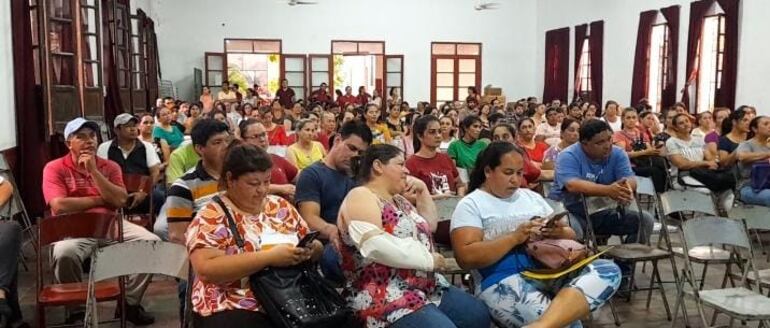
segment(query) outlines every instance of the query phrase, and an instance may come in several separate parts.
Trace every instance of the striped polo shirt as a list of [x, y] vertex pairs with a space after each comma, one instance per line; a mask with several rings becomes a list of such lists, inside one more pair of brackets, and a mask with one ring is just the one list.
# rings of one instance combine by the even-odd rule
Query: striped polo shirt
[[208, 174], [203, 167], [201, 160], [197, 165], [175, 181], [168, 191], [168, 195], [160, 215], [159, 220], [165, 219], [168, 223], [177, 222], [189, 222], [193, 220], [194, 215], [208, 203], [211, 198], [218, 194], [218, 180]]

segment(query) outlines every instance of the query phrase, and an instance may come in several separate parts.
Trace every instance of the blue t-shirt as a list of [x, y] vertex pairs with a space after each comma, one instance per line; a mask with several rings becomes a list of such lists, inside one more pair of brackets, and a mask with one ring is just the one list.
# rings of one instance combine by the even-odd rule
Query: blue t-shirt
[[296, 186], [295, 202], [298, 206], [302, 202], [309, 201], [318, 203], [321, 209], [320, 216], [327, 222], [336, 225], [338, 213], [343, 200], [349, 191], [353, 189], [356, 185], [355, 181], [350, 177], [343, 173], [328, 167], [321, 161], [318, 161], [301, 171]]
[[580, 203], [581, 199], [580, 195], [567, 192], [565, 187], [568, 182], [574, 179], [580, 179], [603, 185], [609, 185], [623, 178], [634, 177], [629, 158], [626, 152], [622, 149], [616, 146], [612, 146], [611, 154], [606, 160], [594, 161], [588, 158], [583, 149], [581, 143], [576, 143], [561, 151], [556, 161], [555, 170], [554, 185], [548, 197], [554, 200], [561, 201], [568, 207]]
[[[450, 225], [451, 230], [466, 227], [472, 227], [482, 229], [484, 233], [484, 240], [493, 240], [514, 230], [521, 224], [528, 221], [534, 217], [545, 217], [551, 214], [553, 210], [542, 196], [528, 189], [519, 188], [511, 197], [503, 199], [495, 196], [483, 190], [478, 189], [465, 196], [458, 204], [454, 211]], [[481, 286], [482, 291], [508, 277], [536, 266], [535, 262], [526, 252], [523, 244], [514, 248], [497, 262], [487, 267], [478, 270], [482, 277]]]

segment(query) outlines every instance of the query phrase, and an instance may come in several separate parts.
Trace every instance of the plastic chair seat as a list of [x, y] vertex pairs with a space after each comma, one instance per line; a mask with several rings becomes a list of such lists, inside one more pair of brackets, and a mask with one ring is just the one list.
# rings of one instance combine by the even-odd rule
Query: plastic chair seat
[[[770, 298], [745, 288], [740, 287], [738, 288], [733, 288], [705, 290], [699, 292], [700, 299], [708, 306], [718, 309], [722, 312], [730, 314], [733, 318], [749, 320], [766, 320], [770, 319]], [[692, 294], [692, 291], [687, 291], [688, 294]]]
[[666, 258], [671, 254], [668, 252], [657, 248], [642, 244], [623, 244], [621, 245], [614, 245], [614, 247], [606, 253], [607, 256], [618, 259], [630, 261], [647, 261]]
[[[39, 293], [39, 302], [47, 306], [52, 306], [74, 304], [82, 304], [87, 297], [88, 289], [88, 282], [77, 283], [53, 284], [44, 286]], [[95, 295], [98, 301], [114, 300], [119, 298], [120, 294], [120, 289], [118, 281], [106, 281], [96, 283]]]
[[[770, 269], [765, 269], [763, 270], [758, 270], [759, 280], [760, 285], [764, 287], [770, 287]], [[756, 282], [755, 276], [753, 274], [749, 273], [746, 278], [750, 283], [755, 284]], [[740, 279], [741, 275], [736, 272], [731, 273], [731, 277], [736, 279]]]
[[[697, 247], [693, 247], [689, 252], [689, 257], [694, 261], [700, 263], [709, 262], [722, 263], [726, 263], [730, 261], [730, 252], [726, 250], [721, 249], [717, 247], [709, 246], [699, 246]], [[673, 247], [672, 252], [678, 256], [683, 256], [684, 252], [682, 247]]]

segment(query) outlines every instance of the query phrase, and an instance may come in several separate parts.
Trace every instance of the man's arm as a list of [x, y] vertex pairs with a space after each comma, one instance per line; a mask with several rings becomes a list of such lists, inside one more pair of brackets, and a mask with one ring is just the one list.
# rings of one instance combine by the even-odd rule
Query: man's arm
[[0, 206], [2, 206], [6, 204], [11, 197], [13, 193], [13, 188], [10, 182], [6, 180], [2, 177], [0, 175]]
[[116, 163], [113, 167], [108, 167], [109, 172], [107, 172], [109, 179], [102, 174], [99, 170], [94, 167], [93, 169], [89, 169], [89, 173], [90, 173], [102, 198], [105, 203], [117, 208], [124, 206], [126, 202], [128, 195], [125, 188], [122, 185], [122, 174]]
[[104, 206], [105, 204], [101, 197], [97, 196], [87, 197], [67, 197], [67, 189], [62, 180], [58, 176], [54, 169], [47, 165], [43, 171], [43, 192], [46, 203], [50, 206], [51, 210], [54, 215], [82, 212], [90, 209], [96, 207]]

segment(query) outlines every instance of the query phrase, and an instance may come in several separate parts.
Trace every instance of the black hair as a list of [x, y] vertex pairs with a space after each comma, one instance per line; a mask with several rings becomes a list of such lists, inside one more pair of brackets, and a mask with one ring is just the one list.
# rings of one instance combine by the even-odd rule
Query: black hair
[[733, 121], [739, 121], [743, 119], [749, 112], [745, 106], [743, 106], [738, 109], [730, 113], [729, 117], [722, 121], [721, 130], [721, 135], [725, 135], [731, 132], [734, 126]]
[[580, 128], [579, 133], [579, 140], [581, 143], [590, 141], [596, 135], [605, 131], [612, 133], [612, 130], [608, 123], [602, 120], [594, 119], [583, 122]]
[[759, 124], [762, 119], [768, 119], [768, 117], [766, 116], [757, 116], [752, 119], [752, 120], [749, 125], [749, 131], [747, 135], [747, 140], [754, 138], [756, 134], [754, 130], [758, 128]]
[[230, 179], [234, 180], [243, 175], [256, 172], [269, 172], [273, 166], [271, 156], [265, 150], [250, 144], [235, 139], [228, 147], [222, 166], [219, 183], [221, 187], [225, 187], [227, 178], [227, 173], [230, 173]]
[[530, 117], [524, 117], [516, 122], [516, 127], [517, 129], [521, 129], [521, 125], [525, 122], [528, 121], [533, 124], [533, 126], [535, 125], [534, 120]]
[[339, 133], [340, 137], [344, 140], [353, 135], [360, 137], [367, 145], [372, 143], [373, 137], [371, 130], [366, 124], [360, 121], [356, 120], [352, 120], [343, 124], [340, 128]]
[[[306, 118], [302, 118], [304, 119], [301, 119], [296, 122], [296, 126], [295, 131], [298, 132], [302, 130], [308, 123], [314, 123], [312, 119]], [[297, 140], [299, 140], [298, 137]]]
[[403, 151], [397, 147], [389, 144], [377, 144], [369, 147], [360, 158], [354, 159], [354, 160], [351, 166], [356, 175], [357, 180], [362, 183], [368, 182], [371, 177], [372, 168], [375, 160], [378, 160], [383, 163], [387, 163], [392, 159], [403, 154]]
[[[685, 117], [689, 122], [690, 118], [689, 114], [683, 113], [679, 113], [675, 115], [672, 120], [672, 125], [675, 126], [676, 126], [676, 121], [681, 117]], [[727, 121], [727, 120], [728, 119], [724, 120]]]
[[565, 117], [561, 123], [560, 132], [563, 133], [567, 130], [572, 123], [576, 123], [580, 124], [580, 121], [577, 120], [569, 117]]
[[260, 123], [261, 125], [261, 121], [258, 120], [253, 118], [248, 118], [241, 121], [238, 126], [239, 128], [239, 137], [243, 139], [243, 135], [248, 128], [249, 126]]
[[465, 134], [467, 129], [475, 123], [483, 124], [481, 120], [478, 116], [474, 115], [468, 115], [459, 123], [460, 137], [461, 138], [463, 138]]
[[491, 143], [478, 155], [475, 167], [474, 167], [469, 176], [468, 193], [472, 192], [482, 186], [486, 181], [486, 176], [485, 171], [487, 168], [491, 169], [495, 169], [501, 164], [501, 160], [504, 155], [513, 152], [518, 153], [523, 159], [524, 153], [522, 149], [512, 143], [497, 141]]
[[490, 114], [488, 117], [488, 121], [490, 125], [494, 125], [500, 120], [505, 117], [505, 115], [499, 112], [497, 112]]
[[626, 114], [631, 112], [638, 113], [637, 109], [633, 107], [626, 107], [622, 112], [620, 116], [621, 122], [621, 129], [624, 129], [625, 127], [625, 123], [623, 123], [623, 121], [625, 117]]
[[208, 118], [206, 119], [200, 119], [194, 126], [191, 131], [192, 144], [195, 145], [205, 146], [208, 140], [215, 135], [225, 132], [229, 131], [228, 125], [212, 118]]
[[414, 122], [413, 127], [413, 137], [412, 135], [413, 143], [413, 148], [415, 152], [419, 151], [421, 147], [421, 143], [419, 139], [426, 132], [428, 125], [432, 122], [436, 122], [440, 124], [440, 122], [438, 118], [432, 115], [426, 115], [419, 118]]
[[548, 107], [545, 112], [545, 113], [547, 117], [550, 113], [555, 112], [558, 114], [560, 112], [558, 107]]

